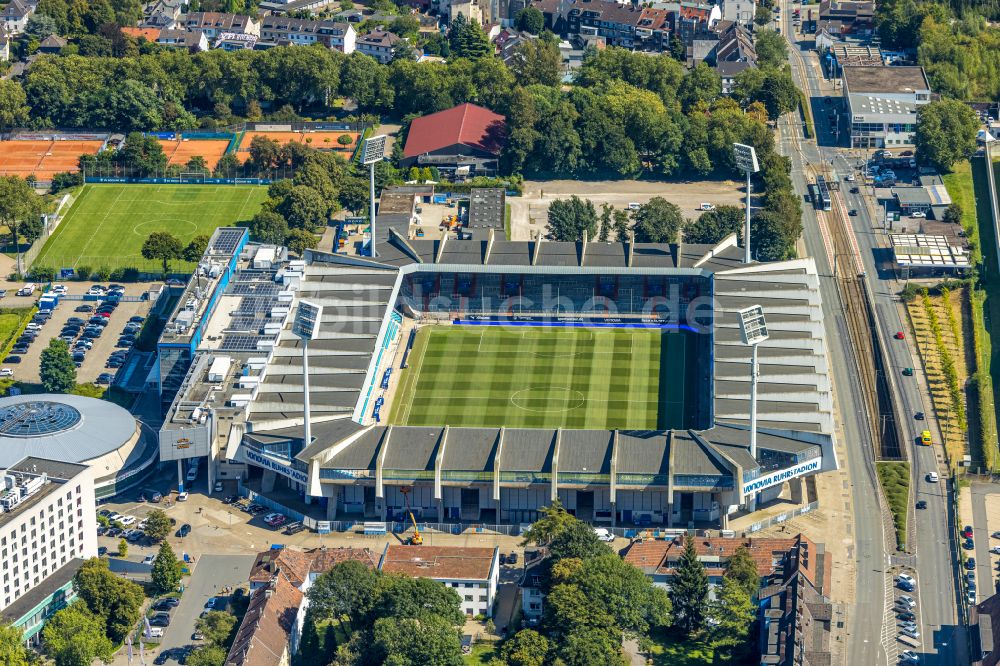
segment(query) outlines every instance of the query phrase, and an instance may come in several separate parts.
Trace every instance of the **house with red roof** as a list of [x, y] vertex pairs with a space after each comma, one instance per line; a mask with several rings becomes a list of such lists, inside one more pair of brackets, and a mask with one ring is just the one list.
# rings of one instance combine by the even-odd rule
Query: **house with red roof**
[[455, 107], [415, 119], [411, 123], [404, 148], [404, 154], [401, 164], [404, 168], [412, 166], [434, 166], [441, 172], [456, 178], [465, 178], [477, 175], [493, 175], [497, 174], [499, 157], [506, 135], [505, 117], [469, 102]]

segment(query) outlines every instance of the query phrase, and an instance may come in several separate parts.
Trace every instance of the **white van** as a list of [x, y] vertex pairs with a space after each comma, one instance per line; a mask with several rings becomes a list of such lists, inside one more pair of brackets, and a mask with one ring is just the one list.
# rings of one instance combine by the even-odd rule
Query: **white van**
[[186, 479], [188, 482], [192, 482], [196, 480], [198, 475], [198, 469], [195, 465], [195, 467], [189, 467], [186, 475]]
[[26, 283], [23, 287], [19, 289], [16, 293], [17, 296], [31, 296], [36, 290], [38, 286], [34, 283]]

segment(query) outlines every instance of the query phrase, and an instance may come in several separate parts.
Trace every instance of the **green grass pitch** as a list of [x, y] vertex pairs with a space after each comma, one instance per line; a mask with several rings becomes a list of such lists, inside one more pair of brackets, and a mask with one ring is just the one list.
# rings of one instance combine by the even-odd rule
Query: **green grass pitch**
[[419, 330], [404, 376], [396, 391], [390, 422], [403, 425], [438, 426], [593, 429], [655, 429], [679, 427], [684, 415], [685, 334], [648, 329], [470, 326], [428, 326]]
[[[148, 261], [141, 256], [141, 247], [147, 236], [154, 231], [170, 231], [185, 244], [198, 235], [211, 234], [217, 227], [249, 222], [267, 196], [267, 188], [262, 186], [202, 185], [87, 184], [83, 189], [62, 221], [43, 248], [34, 265], [56, 269], [85, 266], [93, 269], [134, 267], [143, 271], [158, 272], [161, 268], [158, 261]], [[171, 262], [171, 270], [192, 270], [192, 264], [176, 260]]]

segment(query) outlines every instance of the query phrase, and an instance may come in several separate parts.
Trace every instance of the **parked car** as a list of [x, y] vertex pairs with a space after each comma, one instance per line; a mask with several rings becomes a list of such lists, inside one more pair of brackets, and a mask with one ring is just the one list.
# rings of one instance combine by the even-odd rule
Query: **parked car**
[[86, 313], [90, 313], [94, 310], [93, 306], [89, 305], [81, 305], [75, 308], [75, 312]]
[[967, 524], [962, 530], [961, 535], [964, 538], [973, 538], [973, 528]]
[[177, 497], [177, 501], [180, 502], [187, 501], [189, 497], [189, 496], [188, 492], [180, 492]]
[[189, 534], [191, 530], [191, 526], [185, 523], [178, 529], [176, 535], [181, 538], [185, 537]]
[[974, 571], [976, 567], [976, 563], [975, 558], [970, 558], [966, 559], [965, 566], [966, 570]]
[[147, 554], [143, 560], [142, 563], [145, 565], [151, 565], [155, 562], [156, 556], [152, 554]]
[[972, 538], [968, 538], [963, 541], [962, 545], [963, 549], [968, 550], [974, 550], [974, 542]]
[[902, 573], [898, 575], [897, 579], [899, 582], [903, 582], [911, 585], [915, 584], [915, 580], [910, 574]]
[[153, 627], [168, 627], [170, 623], [170, 615], [165, 612], [158, 612], [149, 620], [149, 624]]
[[600, 541], [607, 542], [613, 542], [615, 538], [614, 534], [605, 528], [593, 528], [595, 534]]
[[927, 508], [927, 502], [924, 500], [921, 500], [917, 501], [915, 506], [917, 510], [922, 510]]

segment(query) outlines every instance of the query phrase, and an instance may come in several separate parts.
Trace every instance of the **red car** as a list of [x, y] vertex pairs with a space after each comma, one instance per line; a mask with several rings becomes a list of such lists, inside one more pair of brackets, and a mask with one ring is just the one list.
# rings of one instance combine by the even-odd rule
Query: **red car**
[[899, 331], [894, 335], [895, 339], [901, 340], [905, 337], [903, 331]]

